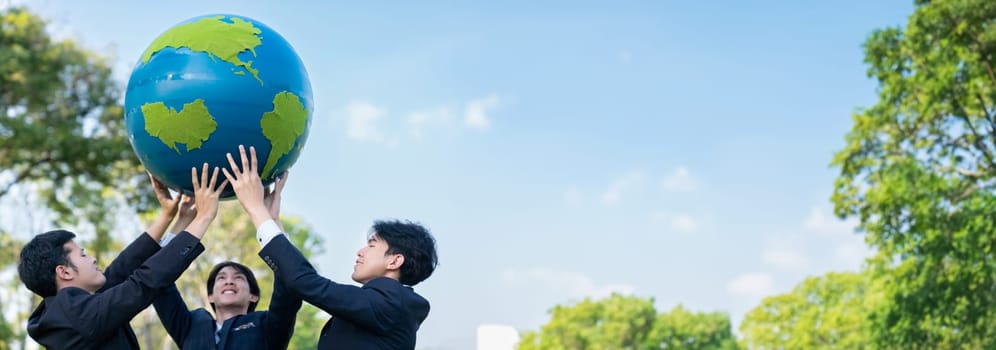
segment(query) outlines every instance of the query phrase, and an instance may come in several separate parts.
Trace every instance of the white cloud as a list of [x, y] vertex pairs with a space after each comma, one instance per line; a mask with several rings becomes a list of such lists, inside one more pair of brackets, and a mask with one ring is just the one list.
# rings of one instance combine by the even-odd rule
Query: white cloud
[[686, 233], [691, 233], [698, 229], [698, 225], [694, 218], [686, 214], [676, 214], [670, 221], [672, 229], [679, 232]]
[[854, 232], [854, 228], [857, 223], [854, 219], [845, 220], [841, 220], [831, 214], [828, 208], [813, 207], [803, 223], [803, 228], [808, 231], [830, 236], [837, 236]]
[[628, 190], [639, 185], [643, 180], [644, 176], [641, 172], [635, 171], [621, 176], [613, 180], [610, 184], [608, 189], [602, 194], [602, 202], [607, 205], [613, 205], [617, 204], [621, 201], [623, 193]]
[[673, 173], [662, 181], [662, 187], [664, 191], [673, 192], [687, 192], [694, 191], [698, 186], [697, 181], [692, 176], [688, 169], [684, 166], [679, 166]]
[[618, 55], [618, 58], [619, 62], [623, 64], [627, 64], [631, 63], [633, 55], [630, 51], [626, 50], [623, 50], [625, 51], [621, 51]]
[[490, 117], [487, 115], [488, 111], [498, 107], [499, 103], [499, 98], [496, 94], [492, 94], [486, 97], [477, 99], [473, 99], [467, 102], [465, 108], [465, 123], [468, 127], [483, 130], [489, 129], [491, 124]]
[[434, 109], [430, 109], [409, 113], [406, 119], [407, 126], [410, 134], [417, 140], [422, 140], [425, 135], [425, 129], [430, 126], [438, 126], [447, 124], [451, 119], [451, 108], [446, 106], [441, 106]]
[[692, 233], [701, 229], [703, 225], [702, 220], [688, 213], [666, 211], [666, 209], [652, 213], [652, 219], [654, 220], [663, 223], [672, 230], [679, 233]]
[[809, 259], [794, 247], [767, 247], [762, 253], [762, 259], [764, 263], [786, 271], [799, 271], [804, 270], [809, 267]]
[[745, 273], [735, 278], [727, 284], [727, 292], [732, 295], [739, 296], [753, 297], [757, 298], [772, 294], [774, 289], [772, 277], [768, 274], [764, 273]]
[[501, 279], [507, 284], [531, 286], [531, 288], [540, 288], [565, 292], [569, 298], [582, 298], [589, 297], [595, 299], [607, 297], [613, 293], [632, 294], [636, 288], [630, 284], [597, 284], [588, 276], [578, 272], [562, 271], [540, 267], [535, 267], [522, 270], [509, 269], [502, 272]]
[[841, 220], [833, 215], [828, 207], [813, 207], [803, 223], [803, 228], [805, 232], [814, 234], [830, 242], [833, 252], [835, 267], [851, 270], [859, 270], [866, 258], [871, 256], [874, 252], [864, 241], [864, 236], [856, 232], [857, 220], [853, 219]]
[[357, 101], [353, 101], [346, 106], [347, 126], [347, 136], [351, 139], [361, 141], [383, 142], [385, 138], [378, 126], [379, 121], [383, 118], [385, 112], [382, 108], [367, 102]]

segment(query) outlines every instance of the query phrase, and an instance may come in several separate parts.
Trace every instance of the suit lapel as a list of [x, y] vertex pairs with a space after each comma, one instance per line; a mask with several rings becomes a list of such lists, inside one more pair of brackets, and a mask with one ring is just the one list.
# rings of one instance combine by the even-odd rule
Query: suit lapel
[[230, 318], [224, 322], [222, 327], [220, 331], [220, 340], [217, 344], [216, 349], [226, 349], [226, 344], [230, 330], [232, 326], [241, 316], [236, 316], [231, 318]]

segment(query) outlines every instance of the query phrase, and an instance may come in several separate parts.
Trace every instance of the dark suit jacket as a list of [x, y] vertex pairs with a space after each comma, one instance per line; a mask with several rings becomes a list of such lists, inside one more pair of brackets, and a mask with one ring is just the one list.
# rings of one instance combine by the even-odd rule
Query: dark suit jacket
[[145, 233], [122, 251], [108, 267], [105, 273], [106, 281], [104, 286], [93, 295], [80, 288], [70, 287], [60, 289], [55, 296], [46, 297], [29, 318], [27, 329], [30, 336], [36, 341], [49, 349], [140, 349], [135, 335], [129, 324], [132, 318], [148, 306], [161, 291], [171, 285], [204, 249], [197, 238], [184, 231], [161, 250], [158, 243]]
[[279, 277], [274, 283], [269, 311], [257, 311], [227, 319], [223, 324], [219, 343], [215, 343], [216, 320], [204, 307], [190, 312], [175, 285], [166, 290], [153, 303], [161, 321], [174, 342], [182, 349], [286, 349], [293, 333], [297, 313], [302, 305], [301, 299], [286, 290]]
[[327, 312], [332, 316], [321, 332], [318, 349], [414, 349], [416, 341], [416, 331], [427, 316], [430, 308], [428, 301], [414, 292], [412, 288], [402, 285], [399, 281], [385, 277], [377, 278], [360, 287], [336, 283], [319, 275], [298, 249], [291, 244], [284, 235], [279, 235], [264, 246], [259, 255], [292, 292], [297, 294], [304, 300]]

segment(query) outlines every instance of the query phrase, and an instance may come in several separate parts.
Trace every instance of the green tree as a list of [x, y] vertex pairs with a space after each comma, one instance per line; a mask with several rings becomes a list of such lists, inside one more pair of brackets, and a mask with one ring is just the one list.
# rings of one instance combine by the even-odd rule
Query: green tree
[[[260, 247], [255, 238], [256, 229], [237, 201], [221, 202], [217, 217], [202, 241], [205, 250], [180, 278], [177, 282], [177, 286], [191, 310], [203, 307], [210, 311], [210, 306], [207, 296], [206, 282], [211, 269], [218, 263], [229, 260], [244, 264], [252, 270], [260, 284], [261, 294], [256, 310], [266, 310], [270, 302], [274, 278], [271, 270], [258, 255]], [[298, 314], [294, 334], [289, 349], [314, 349], [317, 345], [319, 331], [328, 317], [313, 306], [305, 302]], [[175, 347], [155, 313], [154, 308], [150, 307], [131, 322], [144, 348], [168, 348]], [[322, 240], [300, 218], [283, 216], [282, 223], [288, 237], [302, 252], [308, 258], [321, 253]]]
[[[45, 229], [55, 224], [81, 227], [89, 245], [87, 249], [104, 262], [107, 252], [118, 249], [111, 234], [119, 213], [134, 215], [135, 209], [144, 210], [155, 202], [127, 139], [122, 113], [120, 87], [110, 78], [111, 71], [106, 59], [80, 47], [69, 40], [55, 40], [47, 33], [47, 22], [23, 8], [0, 6], [0, 200], [25, 197], [27, 205], [7, 208], [9, 217], [17, 217], [13, 226], [37, 228], [37, 223], [16, 223], [24, 217], [42, 218]], [[22, 239], [39, 232], [0, 228], [0, 269], [12, 269]], [[33, 307], [37, 300], [26, 298], [23, 306], [16, 281], [3, 284], [6, 291], [19, 298], [5, 300], [3, 317], [15, 316], [4, 321], [7, 325], [20, 325], [28, 311], [16, 309]], [[19, 326], [14, 326], [11, 332], [0, 331], [0, 343], [22, 343], [26, 334]]]
[[676, 346], [686, 349], [736, 349], [736, 344], [732, 334], [728, 316], [720, 313], [694, 314], [679, 306], [668, 313], [658, 314], [651, 299], [613, 294], [609, 297], [601, 300], [586, 299], [573, 305], [558, 305], [551, 309], [551, 320], [538, 331], [526, 332], [518, 346], [520, 350], [543, 349], [555, 350], [606, 349], [670, 349]]
[[846, 137], [846, 146], [836, 154], [832, 164], [840, 169], [832, 197], [838, 217], [858, 216], [860, 229], [867, 233], [867, 241], [880, 252], [872, 262], [871, 273], [882, 282], [885, 301], [872, 312], [872, 336], [879, 348], [996, 348], [996, 225], [993, 220], [996, 215], [996, 115], [996, 2], [988, 0], [918, 0], [905, 28], [887, 28], [874, 31], [864, 44], [868, 74], [879, 82], [879, 102], [853, 115], [854, 125]]
[[748, 312], [740, 326], [743, 347], [753, 349], [865, 349], [871, 338], [868, 310], [881, 300], [880, 293], [876, 293], [877, 288], [871, 288], [871, 277], [865, 273], [840, 273], [832, 272], [822, 276], [807, 278], [789, 293], [766, 297], [761, 304]]
[[698, 350], [733, 350], [738, 348], [732, 329], [731, 323], [728, 315], [719, 312], [705, 313], [698, 313], [692, 312], [679, 305], [670, 311], [657, 315], [653, 328], [649, 332], [642, 349], [675, 349]]
[[[0, 350], [6, 350], [11, 349], [15, 339], [18, 339], [18, 333], [11, 324], [19, 325], [19, 322], [15, 323], [7, 320], [5, 310], [9, 308], [16, 310], [17, 304], [10, 302], [10, 299], [5, 299], [5, 303], [0, 303]], [[0, 270], [5, 269], [2, 267], [12, 266], [16, 261], [18, 252], [20, 251], [22, 244], [18, 241], [2, 230], [0, 230]], [[6, 288], [6, 292], [13, 294], [17, 287], [15, 284], [14, 286]], [[21, 321], [16, 316], [13, 321]]]
[[121, 106], [121, 89], [111, 77], [111, 69], [106, 59], [79, 47], [70, 40], [56, 41], [46, 31], [46, 21], [22, 8], [0, 8], [0, 199], [19, 186], [37, 195], [37, 204], [53, 213], [56, 223], [67, 225], [89, 224], [95, 234], [93, 252], [99, 257], [112, 248], [110, 233], [116, 218], [108, 213], [116, 212], [122, 208], [147, 210], [154, 202], [139, 163], [129, 144]]

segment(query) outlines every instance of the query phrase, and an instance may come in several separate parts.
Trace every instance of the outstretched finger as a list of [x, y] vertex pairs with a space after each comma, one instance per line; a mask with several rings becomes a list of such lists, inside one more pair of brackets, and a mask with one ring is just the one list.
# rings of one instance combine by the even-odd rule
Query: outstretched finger
[[192, 185], [195, 191], [196, 191], [196, 189], [200, 187], [200, 185], [197, 176], [197, 172], [196, 167], [192, 167], [191, 170], [191, 177]]
[[230, 181], [233, 182], [235, 181], [234, 176], [230, 173], [229, 173], [228, 169], [224, 168], [221, 168], [222, 172], [226, 179], [226, 181]]
[[210, 188], [214, 189], [218, 176], [219, 171], [219, 167], [215, 167], [210, 180], [209, 185]]
[[275, 187], [275, 192], [280, 193], [283, 189], [286, 183], [287, 178], [289, 175], [289, 171], [285, 171], [277, 178]]
[[203, 185], [207, 185], [208, 183], [208, 172], [209, 168], [208, 163], [204, 163], [203, 166], [200, 183]]
[[235, 179], [236, 179], [241, 176], [241, 172], [239, 167], [237, 165], [231, 153], [227, 153], [226, 156], [229, 162], [229, 164]]
[[220, 194], [229, 182], [229, 180], [228, 179], [224, 179], [219, 186], [214, 190], [215, 194]]
[[247, 173], [250, 171], [249, 168], [249, 162], [247, 156], [246, 151], [243, 145], [240, 145], [239, 147], [242, 165], [242, 169], [243, 173]]
[[254, 146], [250, 146], [249, 151], [250, 149], [251, 161], [251, 168], [250, 168], [252, 172], [257, 172], [257, 157], [256, 152]]

